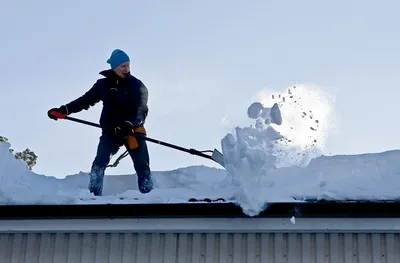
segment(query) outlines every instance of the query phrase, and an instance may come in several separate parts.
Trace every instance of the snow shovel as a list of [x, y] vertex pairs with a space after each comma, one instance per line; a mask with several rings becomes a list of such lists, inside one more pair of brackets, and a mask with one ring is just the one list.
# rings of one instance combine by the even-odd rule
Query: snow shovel
[[[131, 135], [157, 144], [168, 147], [195, 155], [209, 159], [210, 159], [221, 165], [221, 166], [225, 168], [224, 159], [223, 154], [216, 149], [212, 150], [199, 151], [195, 149], [190, 148], [190, 149], [182, 147], [165, 142], [151, 138], [148, 137], [140, 134], [134, 133], [132, 131]], [[60, 119], [64, 119], [84, 124], [95, 127], [101, 128], [101, 125], [91, 122], [71, 117], [52, 111], [51, 114], [52, 115]], [[210, 152], [213, 154], [209, 155], [205, 154], [205, 152]]]

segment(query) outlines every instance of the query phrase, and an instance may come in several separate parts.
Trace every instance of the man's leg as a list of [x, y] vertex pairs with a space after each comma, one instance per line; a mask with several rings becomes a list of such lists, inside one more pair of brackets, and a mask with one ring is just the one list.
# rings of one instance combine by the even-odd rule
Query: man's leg
[[112, 156], [118, 152], [119, 146], [116, 141], [114, 136], [103, 133], [100, 137], [96, 156], [92, 164], [90, 175], [89, 187], [89, 191], [95, 195], [98, 196], [102, 194], [103, 184], [104, 175], [106, 168], [110, 161]]
[[138, 139], [138, 148], [132, 150], [128, 148], [128, 151], [132, 159], [134, 166], [136, 172], [138, 177], [138, 188], [141, 193], [146, 193], [150, 192], [153, 188], [153, 184], [151, 172], [149, 164], [149, 156], [147, 144], [145, 140]]

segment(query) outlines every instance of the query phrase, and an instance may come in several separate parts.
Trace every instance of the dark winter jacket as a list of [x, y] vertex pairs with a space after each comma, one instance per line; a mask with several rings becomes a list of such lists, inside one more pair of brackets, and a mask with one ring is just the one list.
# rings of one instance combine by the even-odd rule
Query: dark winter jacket
[[130, 74], [125, 79], [118, 77], [111, 69], [100, 72], [105, 78], [101, 78], [93, 85], [91, 89], [82, 96], [65, 105], [68, 111], [68, 114], [80, 112], [84, 109], [86, 110], [100, 101], [103, 101], [103, 107], [100, 118], [100, 124], [104, 130], [112, 129], [120, 125], [125, 121], [129, 121], [134, 124], [138, 122], [138, 120], [144, 122], [148, 113], [148, 108], [147, 104], [148, 100], [148, 91], [145, 85], [138, 79]]

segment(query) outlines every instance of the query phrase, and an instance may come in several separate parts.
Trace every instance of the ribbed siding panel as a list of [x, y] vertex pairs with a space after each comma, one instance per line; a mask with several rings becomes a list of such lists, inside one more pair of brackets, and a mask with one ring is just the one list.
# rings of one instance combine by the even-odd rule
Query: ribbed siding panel
[[289, 233], [265, 234], [138, 234], [98, 233], [68, 234], [58, 233], [54, 234], [0, 234], [0, 262], [9, 263], [30, 262], [51, 263], [94, 262], [98, 263], [115, 262], [131, 263], [138, 262], [142, 263], [149, 262], [159, 263], [166, 262], [177, 262], [181, 263], [196, 262], [216, 262], [221, 263], [236, 262], [240, 263], [251, 262], [299, 262], [303, 263], [320, 262], [358, 262], [362, 263], [371, 262], [382, 262], [391, 263], [400, 262], [400, 234], [321, 234], [293, 234]]

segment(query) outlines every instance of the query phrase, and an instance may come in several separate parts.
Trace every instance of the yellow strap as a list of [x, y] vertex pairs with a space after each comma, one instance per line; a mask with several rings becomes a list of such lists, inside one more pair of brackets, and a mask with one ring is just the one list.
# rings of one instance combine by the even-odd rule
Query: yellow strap
[[126, 138], [129, 149], [133, 150], [134, 149], [138, 148], [139, 145], [138, 144], [137, 139], [133, 136], [127, 136], [127, 138]]
[[146, 128], [145, 130], [144, 126], [140, 126], [134, 129], [135, 134], [136, 133], [141, 133], [146, 135], [147, 133]]
[[[139, 145], [138, 144], [137, 139], [133, 136], [127, 136], [127, 138], [126, 138], [129, 149], [133, 150], [134, 149], [138, 148]], [[135, 134], [136, 133], [140, 133], [146, 135], [146, 128], [145, 130], [144, 126], [140, 126], [134, 129]]]

